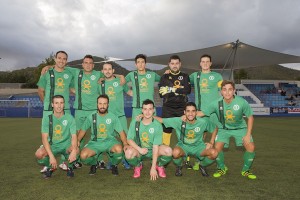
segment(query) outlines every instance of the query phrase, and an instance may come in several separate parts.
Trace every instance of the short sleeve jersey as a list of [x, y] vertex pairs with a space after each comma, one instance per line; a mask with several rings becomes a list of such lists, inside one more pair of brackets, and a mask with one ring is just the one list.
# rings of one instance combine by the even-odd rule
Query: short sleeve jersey
[[178, 143], [182, 144], [182, 143], [194, 146], [196, 146], [204, 143], [203, 138], [203, 133], [207, 131], [211, 133], [215, 130], [216, 126], [208, 120], [209, 119], [197, 117], [194, 123], [192, 124], [191, 124], [187, 122], [186, 125], [184, 134], [182, 142], [181, 137], [182, 125], [182, 121], [181, 117], [175, 117], [173, 118], [163, 118], [163, 124], [167, 127], [171, 127], [175, 129], [177, 138], [178, 139]]
[[[111, 113], [107, 113], [106, 115], [102, 116], [95, 112], [96, 113], [96, 117], [97, 141], [102, 141], [115, 139], [115, 131], [119, 133], [122, 131], [123, 131], [123, 129], [119, 120], [118, 117]], [[94, 139], [95, 134], [94, 129], [93, 118], [93, 114], [92, 114], [88, 116], [88, 117], [85, 121], [81, 129], [85, 131], [90, 128], [91, 128], [91, 139]]]
[[[61, 118], [56, 118], [52, 113], [52, 128], [53, 132], [52, 137], [52, 145], [61, 144], [61, 143], [70, 142], [71, 140], [71, 135], [77, 134], [76, 133], [76, 125], [75, 120], [72, 115], [68, 114], [64, 114]], [[42, 118], [42, 122], [41, 133], [47, 133], [49, 136], [49, 126], [50, 128], [49, 122], [50, 124], [49, 116], [45, 116]], [[50, 141], [50, 137], [48, 137], [48, 141]]]
[[70, 93], [69, 90], [71, 86], [73, 80], [73, 76], [71, 72], [70, 71], [66, 69], [62, 72], [58, 72], [54, 69], [48, 70], [48, 72], [41, 76], [37, 84], [38, 86], [39, 87], [44, 89], [45, 91], [44, 104], [44, 110], [49, 110], [48, 108], [51, 101], [50, 96], [51, 83], [50, 76], [50, 71], [52, 70], [54, 73], [54, 95], [61, 95], [64, 97], [65, 103], [64, 108], [66, 109], [70, 109], [69, 98]]
[[[163, 131], [162, 126], [158, 121], [154, 119], [151, 124], [145, 125], [144, 125], [142, 121], [140, 122], [139, 129], [139, 136], [142, 148], [152, 149], [153, 145], [161, 145], [162, 143], [162, 135]], [[128, 140], [132, 140], [134, 141], [139, 145], [137, 142], [137, 138], [135, 126], [136, 126], [136, 121], [134, 118], [131, 123], [129, 129], [127, 137]]]
[[136, 80], [134, 75], [136, 72], [137, 76], [137, 82], [139, 90], [139, 107], [141, 107], [144, 100], [149, 99], [153, 101], [154, 99], [154, 84], [155, 82], [159, 82], [160, 78], [160, 77], [157, 73], [150, 71], [146, 71], [146, 73], [144, 74], [140, 74], [136, 71], [132, 72], [130, 72], [125, 78], [127, 83], [131, 82], [132, 84], [133, 96], [133, 100], [132, 107], [138, 107], [137, 102], [138, 96], [137, 98], [137, 93]]
[[125, 115], [124, 108], [124, 92], [128, 92], [128, 88], [127, 84], [126, 84], [122, 86], [120, 83], [120, 79], [119, 78], [115, 78], [111, 80], [106, 80], [101, 84], [99, 86], [100, 93], [103, 94], [103, 89], [104, 91], [104, 93], [108, 95], [109, 99], [109, 106], [108, 111], [113, 113], [114, 114], [119, 117]]
[[224, 116], [225, 128], [229, 129], [240, 129], [248, 127], [243, 117], [244, 116], [249, 117], [253, 115], [253, 112], [249, 104], [246, 100], [239, 96], [234, 96], [233, 101], [232, 99], [231, 103], [227, 104], [222, 97], [210, 104], [210, 105], [207, 109], [203, 110], [204, 115], [209, 115], [213, 113], [216, 113], [220, 122], [216, 125], [221, 129], [224, 129], [223, 125], [220, 120], [220, 114], [219, 101], [222, 101], [223, 103]]
[[216, 99], [220, 97], [219, 91], [220, 91], [221, 84], [223, 80], [222, 75], [216, 72], [202, 73], [200, 73], [200, 81], [198, 84], [197, 80], [198, 72], [195, 72], [190, 75], [190, 80], [193, 85], [194, 85], [195, 91], [195, 102], [198, 108], [199, 106], [199, 101], [198, 97], [199, 89], [197, 88], [200, 88], [201, 100], [201, 110], [207, 108], [210, 103]]
[[74, 79], [74, 85], [76, 93], [75, 96], [74, 108], [78, 110], [79, 100], [79, 84], [81, 84], [81, 96], [82, 110], [97, 110], [97, 99], [100, 93], [99, 90], [98, 86], [98, 82], [99, 78], [103, 77], [103, 73], [102, 72], [93, 70], [91, 74], [86, 74], [83, 72], [82, 76], [81, 83], [79, 83], [79, 75], [81, 70], [77, 68], [73, 68], [69, 67], [67, 69], [71, 72], [72, 72]]

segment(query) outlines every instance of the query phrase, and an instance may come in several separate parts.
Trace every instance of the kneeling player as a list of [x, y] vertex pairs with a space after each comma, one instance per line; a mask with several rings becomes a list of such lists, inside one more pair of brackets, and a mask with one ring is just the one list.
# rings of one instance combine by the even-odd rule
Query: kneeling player
[[51, 114], [48, 116], [44, 116], [42, 120], [42, 141], [43, 145], [37, 150], [35, 154], [38, 160], [38, 163], [43, 165], [47, 167], [47, 170], [43, 173], [45, 178], [50, 178], [53, 172], [57, 167], [57, 162], [55, 156], [61, 154], [65, 156], [68, 160], [68, 164], [67, 177], [73, 177], [74, 175], [73, 169], [72, 167], [73, 163], [76, 159], [76, 155], [78, 151], [77, 145], [76, 126], [74, 118], [70, 114], [64, 113], [64, 97], [60, 95], [55, 95], [52, 99], [53, 114]]
[[152, 100], [146, 99], [142, 105], [142, 109], [143, 117], [141, 121], [136, 121], [136, 119], [132, 119], [131, 125], [130, 125], [128, 133], [128, 143], [130, 146], [125, 152], [126, 159], [130, 165], [134, 166], [134, 178], [139, 178], [143, 165], [142, 167], [141, 161], [145, 158], [152, 158], [152, 165], [150, 171], [150, 180], [156, 180], [159, 175], [162, 179], [166, 177], [164, 166], [171, 161], [172, 157], [172, 149], [166, 145], [162, 145], [162, 132], [163, 134], [162, 125], [158, 121], [153, 118], [154, 110], [155, 112], [154, 104]]
[[[256, 176], [250, 172], [250, 168], [253, 162], [255, 155], [255, 146], [252, 137], [252, 129], [254, 120], [253, 116], [253, 112], [249, 104], [246, 100], [241, 97], [235, 95], [235, 83], [226, 80], [221, 83], [221, 93], [223, 97], [217, 101], [212, 103], [208, 108], [198, 113], [199, 116], [208, 115], [215, 113], [217, 114], [219, 120], [218, 127], [219, 128], [218, 133], [216, 139], [215, 147], [219, 152], [218, 156], [216, 160], [218, 168], [217, 172], [213, 176], [217, 178], [223, 175], [225, 175], [228, 169], [224, 163], [224, 155], [223, 151], [224, 143], [227, 147], [231, 136], [235, 138], [236, 146], [244, 146], [246, 150], [244, 154], [244, 162], [243, 167], [241, 172], [242, 176], [248, 177], [250, 179], [256, 179]], [[244, 114], [247, 118], [247, 125], [243, 117]]]
[[120, 134], [120, 138], [124, 146], [124, 151], [127, 147], [126, 135], [117, 116], [111, 113], [108, 113], [109, 99], [107, 95], [100, 95], [97, 100], [98, 112], [93, 113], [87, 118], [82, 127], [78, 135], [78, 146], [80, 145], [79, 143], [84, 136], [87, 130], [91, 127], [91, 139], [85, 146], [82, 150], [80, 156], [83, 163], [91, 166], [89, 174], [93, 176], [96, 172], [97, 162], [98, 155], [104, 152], [107, 152], [111, 159], [112, 166], [111, 169], [113, 175], [118, 175], [118, 170], [117, 165], [121, 162], [123, 155], [123, 148], [119, 141], [115, 138], [114, 130]]
[[[176, 166], [175, 176], [182, 176], [182, 165], [183, 157], [188, 156], [194, 156], [199, 159], [201, 164], [200, 169], [203, 176], [209, 176], [206, 171], [205, 167], [213, 163], [218, 154], [215, 148], [213, 148], [214, 140], [215, 139], [217, 130], [215, 125], [208, 120], [208, 119], [196, 117], [197, 111], [195, 103], [189, 102], [185, 105], [184, 116], [185, 120], [183, 121], [181, 117], [167, 118], [160, 118], [155, 116], [156, 119], [162, 123], [167, 127], [171, 127], [175, 129], [178, 140], [177, 144], [173, 150], [173, 160]], [[212, 133], [211, 139], [209, 143], [205, 143], [203, 140], [203, 133], [206, 132]]]

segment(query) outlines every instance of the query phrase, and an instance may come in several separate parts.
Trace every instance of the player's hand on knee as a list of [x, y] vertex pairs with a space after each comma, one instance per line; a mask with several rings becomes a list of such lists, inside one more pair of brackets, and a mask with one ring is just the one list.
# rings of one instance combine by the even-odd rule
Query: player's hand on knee
[[248, 145], [251, 141], [251, 136], [249, 135], [247, 135], [242, 138], [244, 145]]
[[57, 162], [55, 158], [56, 157], [50, 157], [50, 164], [54, 170], [55, 169], [57, 168]]
[[210, 143], [205, 143], [206, 145], [206, 149], [209, 149], [213, 147], [214, 146]]

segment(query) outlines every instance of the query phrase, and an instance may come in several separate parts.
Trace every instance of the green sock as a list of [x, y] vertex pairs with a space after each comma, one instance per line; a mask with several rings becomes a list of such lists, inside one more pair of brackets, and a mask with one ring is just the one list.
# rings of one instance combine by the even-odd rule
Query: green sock
[[38, 159], [37, 162], [41, 165], [45, 166], [49, 168], [51, 168], [49, 161], [49, 156], [47, 156], [41, 159]]
[[123, 152], [119, 153], [112, 153], [111, 160], [112, 165], [118, 165], [122, 160], [123, 156]]
[[158, 161], [158, 166], [163, 166], [167, 164], [172, 160], [172, 156], [167, 156], [161, 155], [163, 156], [159, 156]]
[[89, 157], [85, 159], [81, 159], [82, 162], [87, 165], [96, 165], [97, 164], [97, 160], [95, 156], [91, 156], [93, 157]]
[[243, 158], [244, 160], [244, 164], [242, 170], [242, 171], [246, 171], [250, 169], [253, 162], [253, 160], [255, 156], [255, 152], [247, 152], [247, 150], [244, 154]]
[[213, 163], [215, 161], [210, 159], [206, 157], [200, 162], [201, 164], [201, 165], [205, 167]]
[[61, 163], [66, 162], [66, 157], [62, 154], [61, 153], [61, 158], [59, 164], [63, 164]]
[[183, 158], [181, 157], [177, 159], [174, 159], [173, 157], [173, 162], [174, 162], [176, 166], [182, 166], [182, 164]]
[[218, 169], [225, 169], [224, 158], [224, 152], [222, 151], [220, 152], [219, 152], [217, 157], [216, 160], [217, 165]]
[[128, 163], [132, 166], [136, 167], [140, 165], [140, 159], [136, 157], [135, 157], [131, 159], [126, 159]]

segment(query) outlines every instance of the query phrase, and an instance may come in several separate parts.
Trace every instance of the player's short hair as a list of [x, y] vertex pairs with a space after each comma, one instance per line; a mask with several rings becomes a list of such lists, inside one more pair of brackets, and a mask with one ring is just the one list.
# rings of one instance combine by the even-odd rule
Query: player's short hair
[[187, 102], [185, 106], [185, 111], [188, 106], [192, 106], [195, 107], [195, 108], [197, 112], [197, 107], [195, 103], [193, 102]]
[[142, 108], [145, 104], [146, 105], [152, 104], [154, 109], [154, 106], [155, 108], [154, 103], [152, 100], [148, 99], [147, 99], [143, 101], [142, 106]]
[[94, 62], [93, 56], [88, 54], [89, 55], [85, 55], [83, 59], [83, 60], [87, 58], [92, 59]]
[[55, 99], [61, 98], [65, 101], [63, 96], [61, 95], [54, 95], [52, 98], [52, 103], [54, 102], [54, 98]]
[[107, 99], [107, 100], [109, 104], [109, 99], [108, 95], [104, 94], [102, 94], [98, 96], [97, 101], [98, 104], [98, 100], [101, 98]]
[[62, 53], [66, 55], [66, 56], [68, 60], [68, 55], [65, 51], [59, 50], [61, 51], [57, 51], [55, 55], [55, 58], [57, 58], [57, 55], [60, 53]]
[[135, 59], [135, 63], [137, 63], [137, 59], [141, 58], [144, 59], [145, 63], [147, 63], [147, 56], [144, 54], [140, 54], [136, 55]]
[[105, 63], [104, 61], [103, 66], [106, 64], [108, 64], [112, 66], [112, 69], [114, 69], [113, 63], [109, 61], [106, 62]]
[[210, 55], [206, 54], [202, 55], [200, 58], [200, 63], [203, 57], [204, 59], [206, 57], [210, 59], [210, 62], [212, 62], [212, 59]]
[[169, 62], [171, 62], [171, 60], [179, 60], [180, 63], [181, 61], [181, 60], [179, 56], [177, 55], [173, 55], [169, 58]]
[[235, 89], [235, 83], [233, 81], [227, 80], [223, 80], [221, 84], [221, 90], [225, 85], [229, 84], [232, 85], [233, 89]]

